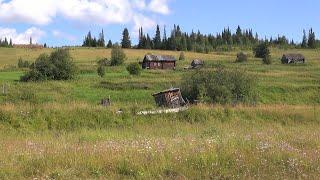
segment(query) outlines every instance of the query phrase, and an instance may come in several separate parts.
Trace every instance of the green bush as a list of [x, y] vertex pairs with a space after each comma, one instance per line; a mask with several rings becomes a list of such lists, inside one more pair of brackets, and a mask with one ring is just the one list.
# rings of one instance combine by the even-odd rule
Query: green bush
[[242, 62], [246, 62], [248, 59], [247, 55], [245, 53], [241, 52], [237, 54], [236, 62], [240, 62], [238, 63]]
[[46, 54], [41, 54], [37, 59], [30, 67], [30, 71], [25, 74], [25, 75], [21, 77], [21, 81], [32, 81], [53, 80], [67, 80], [72, 79], [75, 77], [76, 73], [76, 67], [72, 60], [72, 58], [68, 50], [62, 49], [58, 49], [50, 54], [50, 56]]
[[103, 59], [99, 59], [97, 62], [98, 65], [101, 66], [109, 66], [110, 65], [110, 61], [106, 58], [101, 58]]
[[267, 43], [262, 43], [258, 45], [253, 49], [255, 56], [255, 57], [260, 58], [264, 58], [270, 55], [270, 51]]
[[100, 65], [97, 70], [97, 72], [100, 77], [104, 77], [105, 75], [105, 66]]
[[185, 60], [185, 53], [183, 51], [180, 53], [179, 60]]
[[127, 69], [128, 72], [132, 75], [140, 75], [141, 73], [141, 68], [139, 64], [140, 63], [132, 63], [128, 65], [126, 69]]
[[29, 68], [30, 64], [28, 61], [25, 61], [20, 57], [18, 61], [18, 65], [17, 63], [18, 67], [19, 68]]
[[272, 60], [270, 55], [267, 56], [263, 58], [263, 63], [268, 65], [271, 64], [272, 64]]
[[126, 58], [126, 56], [123, 50], [119, 45], [115, 45], [112, 50], [111, 53], [111, 66], [115, 66], [122, 65], [124, 62]]
[[182, 93], [189, 101], [194, 102], [197, 100], [204, 102], [224, 104], [233, 103], [255, 103], [256, 99], [256, 80], [245, 71], [236, 69], [226, 69], [222, 66], [218, 66], [215, 71], [204, 70], [200, 70], [192, 74], [184, 76], [181, 87], [182, 87]]

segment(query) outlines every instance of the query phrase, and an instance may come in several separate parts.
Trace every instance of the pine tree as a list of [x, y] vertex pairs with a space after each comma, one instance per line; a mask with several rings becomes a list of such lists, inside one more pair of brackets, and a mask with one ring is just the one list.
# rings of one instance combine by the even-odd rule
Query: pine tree
[[307, 37], [306, 32], [307, 31], [303, 30], [303, 39], [301, 45], [302, 48], [307, 48], [308, 46], [307, 41]]
[[162, 48], [163, 50], [167, 50], [168, 48], [168, 43], [166, 31], [166, 27], [164, 25], [164, 31], [162, 43]]
[[147, 35], [146, 42], [145, 49], [151, 49], [152, 47], [152, 42], [150, 37], [148, 33]]
[[107, 48], [112, 48], [113, 46], [112, 42], [113, 41], [109, 40], [107, 46]]
[[314, 49], [316, 48], [316, 41], [315, 32], [314, 34], [312, 27], [309, 32], [308, 47]]
[[131, 42], [129, 32], [127, 28], [125, 28], [122, 35], [123, 35], [122, 42], [121, 41], [122, 48], [131, 48]]
[[9, 47], [13, 47], [13, 43], [11, 37], [10, 40]]
[[99, 34], [99, 38], [98, 41], [97, 46], [101, 47], [105, 47], [104, 31], [102, 28], [102, 32]]
[[29, 44], [32, 45], [33, 44], [32, 37], [30, 37], [30, 39]]
[[242, 31], [240, 27], [241, 26], [238, 26], [236, 32], [236, 39], [235, 37], [236, 42], [238, 45], [242, 44]]
[[157, 49], [161, 49], [161, 42], [162, 44], [161, 39], [161, 34], [160, 30], [159, 25], [157, 25], [155, 38], [154, 38], [153, 42], [154, 44], [154, 48]]

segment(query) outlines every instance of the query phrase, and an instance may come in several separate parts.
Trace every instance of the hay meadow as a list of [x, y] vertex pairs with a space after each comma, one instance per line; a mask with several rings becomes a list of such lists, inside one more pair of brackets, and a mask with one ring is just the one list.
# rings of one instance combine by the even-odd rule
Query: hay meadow
[[[236, 54], [241, 50], [235, 50], [228, 52], [215, 52], [204, 54], [185, 52], [186, 60], [178, 61], [176, 71], [164, 70], [142, 71], [141, 76], [132, 76], [126, 70], [126, 66], [107, 67], [104, 79], [97, 75], [97, 60], [104, 57], [110, 58], [111, 50], [102, 48], [70, 48], [71, 54], [79, 70], [77, 79], [66, 81], [20, 82], [19, 78], [27, 69], [18, 69], [16, 65], [19, 58], [33, 62], [39, 54], [52, 52], [53, 49], [34, 49], [0, 48], [0, 179], [170, 179], [319, 179], [320, 172], [320, 50], [278, 49], [271, 49], [273, 65], [263, 65], [260, 59], [255, 59], [251, 51], [245, 51], [249, 56], [248, 62], [235, 63]], [[217, 64], [223, 64], [226, 68], [243, 69], [258, 79], [258, 102], [253, 105], [223, 105], [205, 104], [191, 105], [189, 110], [179, 113], [142, 116], [135, 115], [137, 111], [157, 109], [151, 93], [174, 87], [178, 87], [183, 77], [191, 74], [183, 68], [196, 58], [205, 60], [205, 68], [214, 69]], [[135, 50], [125, 50], [127, 57], [125, 64], [140, 61], [146, 53], [175, 55], [178, 59], [180, 51]], [[299, 52], [306, 56], [306, 64], [283, 65], [280, 60], [282, 53]], [[99, 105], [100, 99], [111, 96], [112, 106], [107, 108]], [[122, 114], [115, 113], [120, 109], [124, 110]]]

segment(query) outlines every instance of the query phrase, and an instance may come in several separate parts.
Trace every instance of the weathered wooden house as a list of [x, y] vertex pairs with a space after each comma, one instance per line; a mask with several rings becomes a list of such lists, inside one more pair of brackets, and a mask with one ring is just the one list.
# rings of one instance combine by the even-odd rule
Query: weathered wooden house
[[283, 64], [299, 63], [305, 63], [305, 57], [301, 54], [284, 54], [281, 60]]
[[204, 61], [199, 59], [194, 59], [191, 64], [191, 68], [196, 69], [201, 67], [204, 66]]
[[181, 94], [181, 92], [179, 88], [172, 88], [167, 90], [154, 94], [153, 95], [158, 106], [163, 107], [173, 108], [177, 108], [182, 107], [186, 105], [186, 103]]
[[142, 68], [145, 69], [175, 69], [176, 67], [176, 59], [174, 56], [164, 55], [154, 55], [148, 54], [150, 55], [145, 55], [145, 56], [142, 63]]

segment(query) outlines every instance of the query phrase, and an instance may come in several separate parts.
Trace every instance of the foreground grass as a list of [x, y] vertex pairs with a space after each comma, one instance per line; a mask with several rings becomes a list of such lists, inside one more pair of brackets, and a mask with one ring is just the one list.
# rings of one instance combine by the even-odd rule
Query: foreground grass
[[[3, 129], [0, 142], [0, 178], [61, 178], [65, 179], [74, 178], [136, 178], [140, 179], [161, 178], [253, 178], [272, 179], [276, 178], [315, 179], [320, 176], [320, 144], [319, 121], [320, 107], [292, 106], [268, 106], [248, 107], [244, 106], [230, 107], [215, 107], [200, 105], [180, 114], [143, 117], [108, 114], [110, 117], [93, 117], [79, 126], [79, 130], [70, 122], [70, 130], [65, 122], [60, 117], [50, 124], [50, 117], [46, 117], [42, 126], [52, 126], [50, 132], [46, 128], [29, 131], [32, 125], [35, 118], [25, 119], [25, 124], [21, 124], [28, 130], [15, 131]], [[76, 118], [75, 113], [80, 109], [90, 112], [97, 112], [96, 108], [84, 104], [82, 105], [65, 107], [49, 106], [43, 110], [36, 107], [30, 109], [29, 115], [34, 117], [34, 111], [55, 111], [54, 115], [58, 118], [63, 111], [71, 116], [65, 120], [72, 121], [71, 117]], [[17, 112], [19, 108], [6, 105], [4, 113], [12, 113], [21, 116], [30, 116], [22, 112]], [[116, 124], [109, 123], [105, 124], [99, 121], [112, 121], [119, 120]], [[56, 130], [63, 125], [62, 131]], [[81, 113], [80, 117], [86, 118]], [[292, 112], [286, 110], [291, 108]]]

